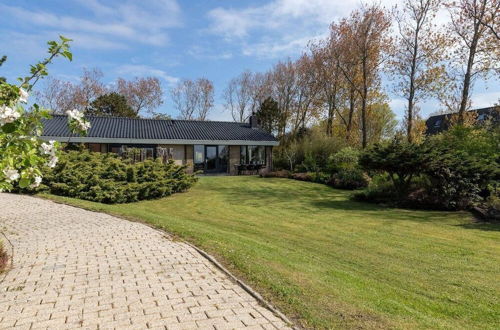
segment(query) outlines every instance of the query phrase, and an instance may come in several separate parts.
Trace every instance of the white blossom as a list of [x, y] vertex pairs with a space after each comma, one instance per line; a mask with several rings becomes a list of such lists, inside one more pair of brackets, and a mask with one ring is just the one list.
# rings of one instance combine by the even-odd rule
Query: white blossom
[[32, 188], [36, 188], [40, 185], [42, 181], [42, 177], [40, 176], [35, 176], [34, 184], [33, 182], [30, 186]]
[[55, 167], [58, 161], [58, 157], [56, 156], [52, 156], [48, 163], [47, 164], [48, 167], [53, 168]]
[[20, 117], [20, 113], [14, 109], [5, 105], [1, 106], [0, 107], [0, 126], [4, 125], [5, 124], [10, 123], [16, 120]]
[[29, 95], [27, 91], [22, 88], [20, 88], [20, 93], [19, 102], [26, 103], [28, 102], [28, 99]]
[[87, 131], [90, 127], [90, 123], [84, 118], [83, 112], [80, 111], [76, 109], [65, 111], [68, 116], [68, 121], [70, 122], [75, 121], [80, 129], [83, 131]]
[[72, 109], [74, 110], [70, 110], [66, 111], [66, 113], [70, 119], [76, 120], [78, 121], [82, 119], [83, 117], [83, 112], [80, 111], [76, 109]]
[[42, 152], [47, 155], [55, 155], [55, 148], [54, 144], [55, 142], [56, 141], [52, 140], [48, 142], [50, 143], [42, 143], [41, 146]]
[[6, 177], [6, 181], [8, 182], [15, 181], [19, 179], [20, 175], [18, 171], [14, 169], [5, 169], [3, 172]]

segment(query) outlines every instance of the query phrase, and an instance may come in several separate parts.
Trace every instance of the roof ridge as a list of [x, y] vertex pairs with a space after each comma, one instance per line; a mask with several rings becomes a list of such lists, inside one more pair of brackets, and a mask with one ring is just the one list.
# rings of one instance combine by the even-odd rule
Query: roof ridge
[[[245, 122], [228, 121], [208, 120], [200, 120], [178, 119], [164, 119], [137, 117], [135, 118], [131, 117], [109, 116], [89, 115], [85, 115], [86, 118], [98, 118], [115, 119], [138, 120], [147, 120], [156, 121], [189, 122], [196, 122], [219, 123], [241, 124], [245, 124], [249, 125], [249, 123]], [[67, 117], [67, 115], [63, 114], [51, 114], [52, 117]]]

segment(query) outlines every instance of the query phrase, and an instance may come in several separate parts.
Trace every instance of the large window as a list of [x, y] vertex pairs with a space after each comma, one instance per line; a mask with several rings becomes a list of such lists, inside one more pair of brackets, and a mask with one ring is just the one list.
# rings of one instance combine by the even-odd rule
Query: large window
[[265, 147], [263, 146], [241, 146], [240, 149], [240, 163], [242, 164], [265, 165], [266, 161]]
[[204, 170], [205, 157], [204, 150], [204, 145], [195, 145], [194, 148], [194, 167], [195, 171], [200, 170]]

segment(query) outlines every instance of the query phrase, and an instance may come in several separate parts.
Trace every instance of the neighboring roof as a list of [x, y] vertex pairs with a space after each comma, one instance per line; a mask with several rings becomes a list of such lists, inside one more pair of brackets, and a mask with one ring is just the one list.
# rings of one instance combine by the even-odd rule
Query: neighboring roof
[[[450, 117], [457, 113], [451, 113], [449, 114], [442, 114], [429, 117], [426, 121], [426, 133], [430, 135], [439, 133], [449, 128], [449, 121]], [[477, 113], [477, 119], [479, 122], [487, 120], [490, 120], [495, 123], [500, 123], [500, 107], [487, 107], [489, 108], [474, 109], [467, 112], [473, 112]]]
[[222, 141], [236, 144], [241, 141], [254, 142], [265, 145], [277, 145], [277, 141], [274, 136], [258, 128], [253, 128], [247, 123], [212, 121], [177, 120], [111, 117], [86, 116], [92, 126], [85, 137], [70, 133], [67, 123], [67, 115], [55, 115], [50, 119], [43, 119], [44, 128], [42, 137], [62, 141], [79, 142], [126, 143], [164, 144], [163, 143], [191, 144]]

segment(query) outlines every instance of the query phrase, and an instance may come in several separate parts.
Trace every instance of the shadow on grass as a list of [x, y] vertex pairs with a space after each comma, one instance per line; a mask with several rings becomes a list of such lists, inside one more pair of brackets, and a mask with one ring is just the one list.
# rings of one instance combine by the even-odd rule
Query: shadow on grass
[[258, 207], [268, 206], [285, 208], [289, 210], [309, 210], [313, 212], [327, 212], [335, 210], [352, 212], [356, 216], [377, 218], [381, 220], [395, 220], [425, 222], [448, 222], [447, 217], [455, 212], [415, 210], [389, 207], [376, 204], [351, 200], [352, 191], [336, 189], [325, 185], [284, 179], [259, 179], [263, 181], [254, 181], [243, 184], [215, 184], [210, 187], [210, 190], [226, 197], [226, 202], [235, 205]]
[[477, 221], [475, 222], [468, 223], [456, 225], [457, 226], [467, 229], [473, 229], [487, 231], [500, 231], [500, 223], [482, 222]]

